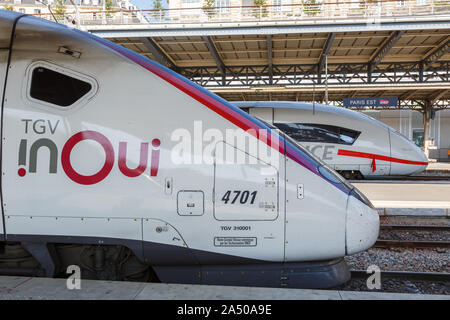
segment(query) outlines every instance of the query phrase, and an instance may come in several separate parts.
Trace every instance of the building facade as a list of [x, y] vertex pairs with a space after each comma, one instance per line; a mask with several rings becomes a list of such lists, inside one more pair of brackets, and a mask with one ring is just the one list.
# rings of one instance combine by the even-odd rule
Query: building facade
[[262, 20], [281, 19], [285, 19], [325, 17], [330, 18], [351, 17], [353, 16], [358, 17], [363, 16], [376, 18], [378, 16], [396, 14], [405, 14], [416, 15], [424, 13], [430, 13], [432, 3], [435, 10], [439, 11], [439, 4], [441, 1], [444, 8], [447, 0], [404, 0], [400, 1], [394, 0], [381, 1], [373, 0], [168, 0], [169, 6], [169, 17], [172, 20], [177, 20], [189, 22], [224, 21], [242, 21], [258, 19]]
[[[105, 24], [115, 20], [121, 19], [123, 23], [143, 23], [147, 22], [146, 18], [138, 11], [137, 7], [128, 0], [72, 0], [77, 5], [75, 7], [70, 0], [0, 0], [0, 8], [31, 15], [35, 15], [45, 19], [52, 20], [57, 19], [59, 23], [75, 24], [77, 16], [76, 8], [78, 9], [78, 16], [82, 24]], [[101, 13], [106, 10], [109, 13]]]

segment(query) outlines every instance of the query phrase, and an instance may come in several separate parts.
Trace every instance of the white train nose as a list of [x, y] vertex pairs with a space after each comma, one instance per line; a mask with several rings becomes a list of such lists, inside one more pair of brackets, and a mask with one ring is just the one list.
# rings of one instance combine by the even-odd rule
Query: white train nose
[[391, 152], [391, 157], [398, 159], [391, 163], [391, 175], [409, 175], [419, 173], [425, 170], [428, 164], [428, 160], [426, 156], [422, 150], [412, 142], [398, 132], [394, 130], [390, 130]]
[[[353, 195], [350, 195], [348, 201], [346, 223], [346, 254], [349, 255], [366, 250], [372, 246], [377, 240], [379, 232], [379, 216], [377, 212], [366, 198], [362, 196], [363, 199], [359, 199]], [[359, 191], [355, 191], [358, 193], [358, 197], [361, 198]]]
[[417, 159], [416, 161], [422, 162], [425, 164], [421, 165], [417, 165], [417, 167], [414, 173], [419, 173], [425, 171], [428, 165], [428, 159], [425, 154], [421, 149], [417, 147], [415, 151], [415, 158]]

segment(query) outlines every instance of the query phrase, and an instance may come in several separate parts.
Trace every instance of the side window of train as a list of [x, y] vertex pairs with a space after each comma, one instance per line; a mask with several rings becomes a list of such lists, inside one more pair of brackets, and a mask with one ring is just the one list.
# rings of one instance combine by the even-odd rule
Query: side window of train
[[275, 123], [274, 125], [297, 141], [302, 142], [319, 142], [352, 145], [360, 134], [360, 132], [353, 130], [330, 125], [316, 124], [287, 123], [286, 123]]
[[95, 80], [89, 77], [67, 69], [44, 62], [33, 63], [28, 69], [28, 73], [27, 98], [32, 101], [48, 107], [57, 107], [61, 109], [67, 109], [80, 104], [95, 95], [97, 89], [97, 85]]

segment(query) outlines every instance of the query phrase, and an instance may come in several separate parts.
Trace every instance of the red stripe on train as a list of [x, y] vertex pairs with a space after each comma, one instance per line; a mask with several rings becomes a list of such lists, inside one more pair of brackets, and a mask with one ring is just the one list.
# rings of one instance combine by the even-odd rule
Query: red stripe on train
[[348, 156], [355, 157], [372, 159], [372, 171], [374, 172], [376, 169], [376, 165], [375, 160], [378, 160], [392, 162], [407, 164], [416, 165], [428, 165], [428, 162], [424, 162], [407, 160], [398, 158], [391, 157], [374, 154], [354, 151], [339, 149], [337, 154], [343, 156]]

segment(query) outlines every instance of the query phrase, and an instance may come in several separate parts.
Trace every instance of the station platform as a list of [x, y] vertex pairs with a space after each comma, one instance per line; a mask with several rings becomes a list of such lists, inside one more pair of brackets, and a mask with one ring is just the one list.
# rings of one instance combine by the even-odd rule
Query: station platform
[[410, 182], [386, 181], [365, 181], [363, 182], [353, 182], [352, 184], [365, 194], [377, 209], [381, 215], [408, 215], [431, 216], [445, 216], [450, 217], [450, 182]]
[[371, 292], [320, 290], [271, 288], [220, 286], [192, 285], [177, 284], [145, 283], [111, 281], [81, 280], [81, 289], [68, 290], [65, 279], [18, 277], [0, 276], [0, 299], [5, 300], [108, 300], [450, 300], [450, 296], [442, 295], [407, 294]]
[[450, 178], [450, 162], [430, 162], [428, 165], [427, 169], [422, 173], [417, 176], [449, 176]]
[[427, 170], [439, 170], [450, 171], [450, 162], [432, 162], [428, 164]]

